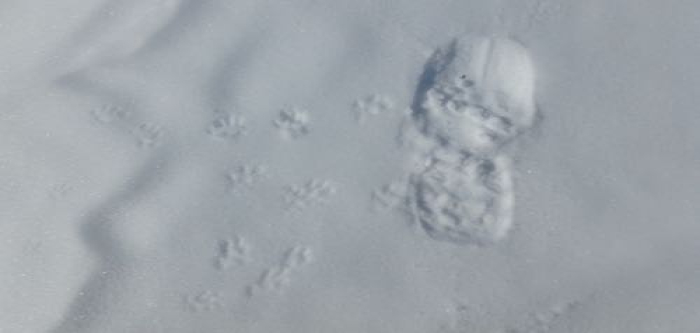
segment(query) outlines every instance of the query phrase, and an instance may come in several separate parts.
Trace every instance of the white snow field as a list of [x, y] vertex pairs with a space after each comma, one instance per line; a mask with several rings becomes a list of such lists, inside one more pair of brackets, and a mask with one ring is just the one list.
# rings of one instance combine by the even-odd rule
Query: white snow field
[[619, 333], [700, 332], [700, 104], [700, 1], [433, 0], [0, 0], [0, 333], [307, 333], [311, 332], [364, 333]]

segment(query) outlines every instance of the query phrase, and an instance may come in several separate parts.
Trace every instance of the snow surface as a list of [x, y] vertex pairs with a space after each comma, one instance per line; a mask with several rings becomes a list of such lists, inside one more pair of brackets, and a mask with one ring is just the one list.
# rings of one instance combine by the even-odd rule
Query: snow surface
[[697, 202], [700, 198], [700, 93], [699, 4], [693, 1], [517, 0], [482, 1], [216, 0], [6, 0], [0, 1], [0, 333], [159, 332], [497, 332], [700, 332], [700, 252]]

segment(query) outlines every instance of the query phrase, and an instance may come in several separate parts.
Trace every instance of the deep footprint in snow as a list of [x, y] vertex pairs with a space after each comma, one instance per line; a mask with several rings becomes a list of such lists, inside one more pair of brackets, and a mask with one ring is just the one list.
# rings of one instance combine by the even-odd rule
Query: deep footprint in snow
[[450, 161], [440, 160], [436, 161], [415, 175], [410, 184], [413, 190], [414, 212], [420, 224], [428, 235], [436, 239], [459, 243], [488, 244], [503, 238], [511, 225], [513, 200], [512, 181], [510, 175], [510, 164], [507, 157], [500, 156], [492, 160], [488, 159], [464, 158], [460, 161]]
[[411, 212], [430, 237], [462, 244], [491, 244], [505, 237], [512, 223], [513, 190], [510, 161], [501, 148], [531, 126], [536, 114], [534, 95], [534, 70], [528, 51], [519, 43], [507, 38], [468, 36], [454, 40], [447, 48], [436, 51], [426, 66], [415, 96], [408, 125], [412, 127], [414, 137], [409, 139], [423, 143], [414, 147], [413, 160], [418, 163], [411, 165], [407, 197]]
[[476, 37], [470, 36], [455, 40], [447, 48], [437, 51], [429, 61], [423, 74], [421, 85], [416, 94], [413, 107], [413, 121], [424, 135], [455, 151], [462, 151], [470, 154], [491, 155], [497, 153], [500, 146], [516, 136], [531, 125], [536, 113], [534, 98], [534, 70], [528, 51], [520, 44], [510, 39], [490, 37]]

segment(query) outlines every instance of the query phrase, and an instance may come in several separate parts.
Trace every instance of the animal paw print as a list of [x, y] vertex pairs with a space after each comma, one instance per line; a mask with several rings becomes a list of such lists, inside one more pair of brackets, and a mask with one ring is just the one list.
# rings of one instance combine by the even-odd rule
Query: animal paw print
[[287, 273], [288, 272], [276, 266], [264, 270], [256, 282], [250, 285], [246, 289], [246, 293], [248, 297], [254, 296], [262, 291], [272, 291], [279, 292], [291, 282]]
[[51, 187], [48, 192], [49, 196], [53, 199], [58, 199], [63, 198], [67, 196], [73, 191], [73, 187], [71, 185], [64, 183], [60, 183], [62, 184], [57, 184]]
[[147, 148], [157, 146], [162, 140], [163, 135], [164, 131], [162, 127], [158, 125], [151, 123], [144, 123], [134, 128], [133, 133], [137, 140], [140, 147]]
[[91, 114], [94, 120], [102, 124], [107, 124], [112, 123], [116, 121], [122, 121], [130, 116], [130, 112], [124, 108], [120, 106], [112, 105], [104, 105], [92, 110]]
[[561, 14], [563, 10], [563, 5], [559, 2], [548, 0], [538, 0], [531, 9], [528, 21], [528, 28], [532, 28], [538, 25], [542, 25], [554, 17]]
[[385, 185], [384, 185], [376, 189], [372, 192], [372, 202], [374, 208], [390, 209], [401, 208], [405, 208], [408, 204], [408, 194], [410, 190], [410, 186], [408, 181], [396, 181]]
[[295, 269], [301, 266], [308, 264], [312, 259], [312, 252], [310, 248], [303, 246], [294, 246], [286, 252], [282, 261], [281, 266], [287, 269]]
[[251, 261], [250, 254], [250, 248], [247, 242], [240, 236], [236, 235], [233, 240], [229, 239], [220, 240], [218, 244], [218, 252], [215, 258], [215, 265], [218, 270], [226, 270], [234, 263], [243, 265]]
[[545, 333], [550, 332], [558, 320], [575, 310], [581, 303], [577, 301], [573, 301], [556, 305], [544, 311], [530, 313], [526, 321], [517, 326], [511, 326], [506, 329], [506, 333]]
[[309, 133], [309, 115], [308, 111], [294, 107], [286, 109], [280, 111], [277, 117], [273, 122], [274, 126], [281, 132], [284, 137], [294, 139], [304, 136]]
[[394, 108], [394, 102], [388, 97], [383, 95], [377, 94], [373, 94], [361, 99], [355, 101], [353, 105], [357, 118], [359, 122], [364, 122], [368, 116], [376, 116], [389, 110]]
[[483, 312], [479, 310], [460, 302], [452, 306], [448, 306], [446, 311], [450, 319], [441, 325], [441, 332], [451, 333], [464, 332], [474, 332], [478, 331], [474, 324]]
[[187, 307], [190, 311], [195, 312], [201, 312], [206, 311], [208, 312], [220, 309], [223, 307], [223, 303], [221, 300], [221, 295], [217, 292], [207, 290], [202, 292], [192, 295], [185, 296], [184, 300]]
[[127, 134], [134, 138], [140, 147], [147, 148], [157, 146], [162, 140], [164, 132], [163, 128], [159, 125], [149, 122], [141, 122], [137, 119], [132, 118], [132, 112], [124, 107], [115, 105], [105, 105], [91, 110], [91, 115], [95, 122], [104, 125], [112, 125], [119, 129], [123, 134]]
[[285, 199], [288, 210], [302, 210], [310, 206], [320, 204], [326, 203], [330, 197], [336, 193], [337, 187], [333, 182], [326, 180], [316, 179], [312, 179], [305, 183], [300, 185], [291, 185], [286, 188]]
[[242, 165], [235, 168], [228, 173], [227, 177], [230, 183], [231, 189], [233, 193], [240, 193], [241, 190], [246, 187], [250, 187], [261, 180], [268, 177], [268, 167], [264, 165]]
[[302, 246], [295, 246], [286, 251], [282, 259], [277, 265], [264, 270], [257, 281], [253, 284], [248, 286], [246, 292], [250, 298], [260, 291], [269, 291], [280, 292], [291, 283], [291, 273], [300, 267], [309, 263], [312, 259], [312, 253], [309, 248]]
[[218, 116], [208, 127], [206, 131], [212, 138], [235, 141], [247, 134], [247, 129], [246, 120], [242, 115], [234, 113], [229, 113]]

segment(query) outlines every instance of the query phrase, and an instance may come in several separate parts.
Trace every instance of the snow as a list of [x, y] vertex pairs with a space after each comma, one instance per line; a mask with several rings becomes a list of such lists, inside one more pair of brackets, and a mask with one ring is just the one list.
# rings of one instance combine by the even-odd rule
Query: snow
[[0, 333], [257, 332], [696, 332], [700, 327], [700, 265], [697, 260], [700, 141], [698, 45], [698, 3], [677, 0], [642, 4], [637, 1], [468, 1], [218, 0], [30, 1], [0, 0]]

